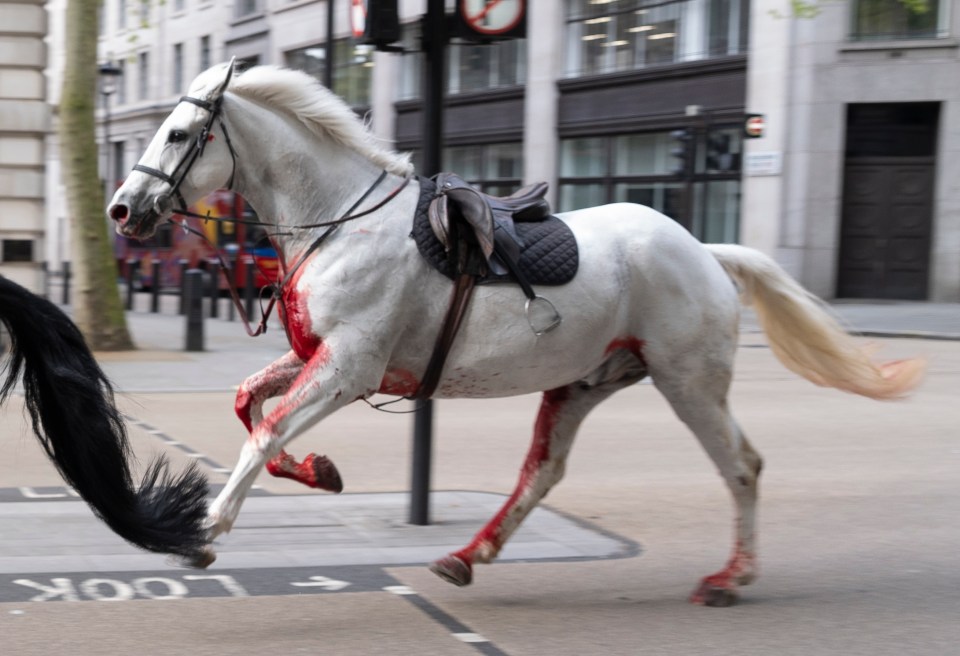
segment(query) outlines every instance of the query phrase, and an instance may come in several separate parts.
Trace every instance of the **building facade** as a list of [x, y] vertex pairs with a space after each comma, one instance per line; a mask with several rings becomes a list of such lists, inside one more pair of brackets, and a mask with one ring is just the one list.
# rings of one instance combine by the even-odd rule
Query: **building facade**
[[[506, 192], [527, 181], [549, 180], [554, 208], [564, 210], [616, 201], [642, 202], [672, 216], [704, 241], [741, 242], [771, 253], [805, 284], [822, 296], [960, 300], [960, 189], [953, 184], [951, 152], [958, 147], [957, 61], [958, 0], [930, 0], [924, 14], [907, 13], [899, 0], [857, 0], [822, 6], [814, 17], [793, 17], [790, 0], [557, 0], [528, 2], [527, 38], [483, 46], [456, 41], [449, 49], [443, 164], [491, 193]], [[111, 181], [120, 181], [194, 76], [209, 65], [235, 56], [246, 64], [276, 64], [299, 68], [325, 79], [327, 54], [333, 54], [332, 87], [372, 124], [375, 134], [418, 158], [421, 141], [419, 19], [425, 0], [400, 0], [403, 54], [376, 52], [352, 38], [348, 0], [239, 0], [232, 4], [195, 0], [143, 4], [132, 0], [105, 0], [100, 55], [125, 71], [101, 118], [110, 135], [103, 155]], [[763, 114], [767, 126], [762, 138], [744, 139], [743, 123], [748, 112]], [[327, 43], [327, 11], [333, 6], [332, 43]]]
[[50, 125], [50, 113], [46, 98], [44, 71], [47, 65], [47, 50], [44, 42], [47, 32], [47, 17], [42, 0], [0, 1], [0, 273], [37, 293], [41, 290], [43, 281], [41, 268], [44, 247], [45, 191], [45, 141]]

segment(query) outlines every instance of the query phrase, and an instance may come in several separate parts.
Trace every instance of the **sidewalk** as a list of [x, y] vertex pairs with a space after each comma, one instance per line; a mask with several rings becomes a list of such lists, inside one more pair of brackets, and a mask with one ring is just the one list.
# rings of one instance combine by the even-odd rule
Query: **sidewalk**
[[[131, 392], [201, 391], [232, 391], [246, 378], [271, 363], [289, 350], [282, 325], [273, 316], [266, 334], [249, 338], [240, 321], [229, 321], [223, 318], [204, 320], [205, 350], [201, 352], [185, 352], [185, 318], [176, 314], [171, 298], [162, 315], [140, 310], [127, 312], [128, 325], [138, 350], [130, 352], [96, 354], [104, 369], [120, 391]], [[960, 340], [960, 303], [865, 302], [836, 302], [832, 307], [851, 332], [874, 337]], [[748, 308], [743, 312], [742, 329], [745, 334], [760, 332], [754, 313]], [[221, 317], [226, 317], [225, 304], [221, 308]]]

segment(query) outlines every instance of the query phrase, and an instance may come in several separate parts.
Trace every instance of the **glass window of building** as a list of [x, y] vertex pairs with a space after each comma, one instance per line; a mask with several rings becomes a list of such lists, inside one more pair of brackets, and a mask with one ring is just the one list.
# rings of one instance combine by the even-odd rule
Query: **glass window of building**
[[947, 8], [950, 4], [937, 0], [925, 0], [921, 2], [907, 2], [903, 0], [855, 0], [851, 4], [852, 17], [851, 26], [851, 41], [939, 38], [947, 36]]
[[138, 100], [145, 100], [149, 99], [149, 52], [141, 52], [138, 56], [137, 85], [138, 83]]
[[682, 62], [745, 53], [747, 45], [748, 0], [681, 0], [662, 2], [631, 0], [567, 0], [567, 76], [572, 77], [642, 69], [649, 66]]
[[210, 36], [206, 35], [200, 38], [199, 67], [199, 72], [202, 72], [211, 67], [211, 53]]
[[[472, 185], [486, 193], [494, 195], [509, 195], [518, 189], [522, 184], [523, 161], [522, 146], [520, 142], [465, 145], [444, 148], [442, 154], [443, 170], [455, 172]], [[416, 169], [422, 169], [422, 152], [418, 150], [411, 151], [412, 161]]]
[[[449, 95], [523, 85], [526, 81], [526, 43], [524, 39], [513, 39], [492, 44], [479, 45], [465, 44], [453, 44], [448, 49], [447, 83], [446, 90]], [[403, 101], [421, 97], [421, 72], [424, 65], [420, 51], [420, 27], [418, 23], [411, 23], [403, 26], [402, 44], [406, 52], [402, 60], [398, 98]]]
[[260, 9], [260, 0], [237, 0], [235, 4], [235, 17], [239, 19], [259, 13]]
[[740, 180], [740, 141], [738, 127], [697, 128], [695, 144], [695, 164], [687, 174], [674, 173], [677, 162], [672, 153], [677, 144], [669, 131], [561, 139], [558, 196], [558, 211], [567, 211], [615, 202], [638, 203], [652, 208], [689, 226], [693, 234], [705, 242], [736, 242], [738, 237]]
[[[355, 43], [354, 39], [339, 39], [334, 41], [333, 60], [333, 91], [352, 107], [369, 107], [371, 90], [374, 47]], [[284, 54], [286, 66], [306, 72], [320, 80], [324, 80], [326, 67], [326, 44], [317, 45], [289, 51]]]
[[176, 94], [184, 92], [184, 60], [183, 43], [173, 44], [172, 90], [172, 93]]

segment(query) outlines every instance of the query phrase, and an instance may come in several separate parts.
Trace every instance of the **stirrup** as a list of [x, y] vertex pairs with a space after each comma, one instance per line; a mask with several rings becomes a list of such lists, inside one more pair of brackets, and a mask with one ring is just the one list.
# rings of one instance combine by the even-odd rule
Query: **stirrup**
[[[562, 318], [551, 301], [539, 295], [527, 299], [525, 306], [525, 312], [527, 320], [534, 334], [539, 337], [554, 329], [561, 324]], [[531, 317], [531, 307], [537, 301], [541, 302], [540, 306], [544, 315], [542, 318], [538, 318], [535, 326], [534, 317]], [[541, 324], [545, 324], [543, 327], [537, 328]]]

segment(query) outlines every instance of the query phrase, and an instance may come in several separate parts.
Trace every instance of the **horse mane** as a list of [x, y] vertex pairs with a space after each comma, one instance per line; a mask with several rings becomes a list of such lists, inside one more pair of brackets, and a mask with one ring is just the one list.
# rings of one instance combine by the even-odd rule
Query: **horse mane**
[[[413, 171], [408, 155], [403, 155], [383, 147], [365, 124], [344, 101], [323, 86], [313, 77], [303, 72], [271, 65], [255, 66], [236, 75], [231, 80], [228, 90], [242, 97], [291, 114], [313, 133], [319, 136], [326, 136], [366, 157], [389, 172], [403, 176]], [[207, 72], [218, 71], [222, 81], [223, 67], [216, 67]], [[193, 85], [198, 85], [206, 75], [201, 73]]]

